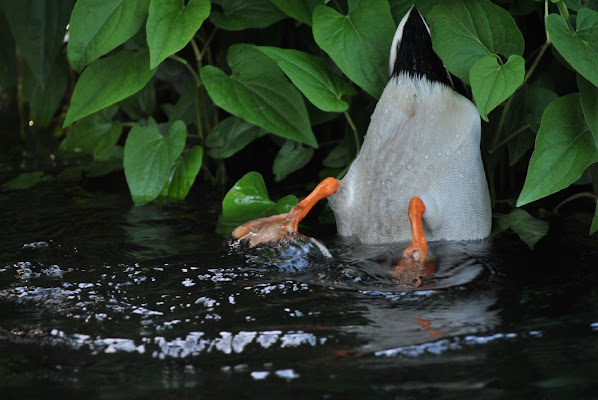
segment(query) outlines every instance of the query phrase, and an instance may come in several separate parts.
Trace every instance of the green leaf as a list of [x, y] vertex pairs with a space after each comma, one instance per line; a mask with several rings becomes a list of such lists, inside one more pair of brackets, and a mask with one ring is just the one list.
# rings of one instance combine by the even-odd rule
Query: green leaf
[[138, 120], [145, 119], [154, 114], [156, 107], [156, 95], [155, 88], [151, 80], [150, 83], [146, 84], [141, 90], [125, 99], [119, 103], [119, 108], [132, 120]]
[[351, 85], [340, 77], [329, 70], [324, 61], [319, 57], [297, 50], [263, 46], [257, 48], [277, 63], [282, 70], [293, 83], [306, 97], [311, 103], [320, 109], [327, 112], [342, 112], [348, 109], [348, 103], [341, 99], [342, 95], [355, 93]]
[[342, 168], [348, 165], [353, 159], [355, 155], [355, 146], [353, 140], [348, 135], [340, 144], [333, 148], [330, 152], [322, 162], [325, 167], [334, 168]]
[[126, 179], [135, 205], [142, 205], [156, 198], [166, 184], [176, 160], [182, 152], [185, 144], [186, 134], [186, 127], [182, 121], [177, 121], [172, 124], [166, 136], [160, 134], [158, 126], [154, 120], [150, 118], [147, 126], [135, 125], [129, 133], [125, 143], [123, 163]]
[[582, 108], [586, 122], [592, 133], [595, 147], [598, 148], [598, 88], [582, 77], [578, 74], [577, 79], [578, 87], [580, 92], [580, 96]]
[[276, 203], [270, 200], [266, 187], [261, 174], [254, 172], [249, 172], [242, 177], [227, 193], [222, 202], [222, 217], [227, 219], [250, 220], [268, 215], [266, 211]]
[[311, 129], [308, 115], [300, 93], [285, 77], [276, 64], [253, 46], [245, 44], [237, 44], [230, 47], [227, 58], [232, 71], [232, 75], [227, 75], [221, 70], [213, 66], [206, 66], [201, 69], [201, 78], [208, 93], [216, 105], [230, 113], [279, 136], [304, 143], [313, 147], [317, 147], [317, 141]]
[[294, 141], [287, 140], [280, 149], [273, 163], [273, 172], [275, 175], [275, 181], [279, 182], [285, 178], [291, 173], [305, 166], [310, 161], [315, 151], [311, 148], [306, 147]]
[[72, 13], [69, 28], [69, 40], [67, 48], [68, 59], [73, 69], [79, 72], [88, 64], [112, 50], [133, 36], [139, 29], [145, 21], [148, 12], [149, 0], [77, 0]]
[[387, 65], [389, 51], [395, 29], [387, 0], [348, 0], [349, 10], [348, 15], [342, 15], [330, 7], [324, 6], [319, 6], [314, 10], [313, 19], [313, 32], [315, 41], [333, 60], [345, 75], [375, 98], [379, 98], [387, 82]]
[[228, 158], [241, 150], [252, 141], [268, 133], [260, 128], [240, 118], [232, 116], [222, 121], [213, 129], [209, 133], [206, 138], [205, 144], [209, 149], [210, 156], [217, 158]]
[[152, 77], [155, 71], [148, 68], [148, 51], [136, 51], [122, 50], [117, 53], [108, 57], [96, 60], [88, 66], [80, 77], [75, 87], [71, 100], [71, 104], [66, 116], [63, 126], [65, 127], [82, 118], [122, 100], [142, 89]]
[[547, 88], [531, 86], [528, 86], [527, 91], [527, 104], [529, 113], [526, 118], [526, 122], [535, 133], [539, 131], [542, 117], [547, 106], [559, 96], [552, 90]]
[[507, 62], [503, 65], [499, 64], [500, 59], [495, 55], [488, 55], [481, 58], [473, 64], [469, 74], [472, 90], [477, 107], [482, 118], [488, 122], [488, 114], [505, 100], [510, 97], [523, 82], [525, 71], [525, 61], [522, 57], [515, 55], [509, 57]]
[[594, 147], [593, 138], [585, 122], [581, 108], [579, 94], [575, 93], [555, 99], [545, 110], [541, 126], [536, 139], [535, 149], [530, 162], [524, 186], [517, 202], [517, 206], [523, 205], [554, 193], [568, 186], [579, 178], [587, 167], [598, 160], [598, 150]]
[[3, 9], [14, 38], [25, 62], [37, 80], [41, 88], [45, 88], [50, 73], [63, 42], [69, 17], [73, 4], [73, 0], [65, 0], [58, 2], [50, 0], [20, 0], [16, 1], [6, 1], [0, 2], [0, 9]]
[[577, 31], [571, 32], [567, 23], [559, 14], [550, 14], [546, 19], [546, 29], [550, 39], [556, 49], [571, 66], [587, 79], [598, 87], [598, 12], [592, 10], [587, 8], [581, 8], [577, 15]]
[[285, 14], [280, 10], [269, 0], [212, 0], [213, 3], [220, 6], [222, 11], [215, 8], [210, 15], [210, 19], [213, 24], [222, 29], [234, 31], [243, 30], [250, 28], [264, 28], [285, 18]]
[[295, 196], [285, 196], [276, 203], [270, 200], [265, 184], [261, 175], [256, 172], [249, 172], [240, 179], [228, 192], [225, 196], [222, 202], [222, 213], [219, 219], [217, 230], [222, 233], [229, 232], [236, 227], [248, 221], [267, 216], [287, 212], [299, 202]]
[[167, 1], [159, 0], [151, 0], [146, 27], [147, 41], [150, 52], [150, 68], [152, 69], [156, 67], [165, 59], [183, 48], [193, 37], [210, 13], [210, 0], [191, 0], [187, 2], [183, 0], [171, 0]]
[[47, 84], [43, 88], [34, 77], [32, 71], [26, 66], [24, 67], [23, 78], [23, 93], [24, 97], [29, 104], [29, 120], [33, 121], [37, 126], [46, 127], [51, 123], [53, 117], [61, 103], [67, 86], [67, 70], [65, 60], [57, 56], [52, 67], [49, 71], [49, 78]]
[[96, 177], [103, 176], [111, 172], [123, 170], [123, 146], [113, 146], [103, 150], [103, 151], [97, 154], [94, 159], [85, 169], [88, 177]]
[[287, 15], [310, 26], [312, 25], [312, 17], [315, 7], [324, 3], [324, 0], [271, 0], [275, 5]]
[[509, 214], [498, 216], [497, 231], [500, 232], [510, 228], [532, 249], [538, 241], [548, 233], [549, 226], [548, 222], [533, 217], [526, 211], [520, 208], [516, 208]]
[[598, 204], [597, 202], [596, 209], [594, 216], [592, 220], [591, 226], [589, 234], [592, 235], [596, 232], [598, 231]]
[[178, 157], [176, 161], [170, 177], [167, 181], [162, 191], [159, 196], [172, 200], [181, 200], [185, 198], [194, 182], [197, 175], [201, 167], [203, 158], [203, 148], [200, 146], [194, 146], [185, 154]]
[[32, 187], [41, 182], [44, 174], [42, 171], [36, 171], [32, 172], [28, 172], [19, 174], [19, 175], [11, 180], [4, 183], [2, 187], [9, 190], [21, 190], [28, 189]]
[[196, 99], [198, 92], [196, 85], [188, 85], [177, 101], [175, 105], [170, 108], [165, 109], [165, 112], [171, 122], [178, 120], [182, 120], [188, 125], [196, 122], [197, 115], [196, 114]]
[[82, 152], [97, 156], [116, 145], [122, 131], [122, 124], [118, 121], [113, 121], [113, 117], [119, 108], [115, 106], [111, 106], [78, 121], [70, 131], [60, 145], [60, 150], [71, 150], [77, 152]]
[[427, 17], [430, 28], [434, 50], [439, 56], [450, 71], [469, 84], [469, 72], [473, 64], [481, 58], [488, 55], [499, 54], [509, 58], [512, 54], [522, 56], [524, 48], [524, 40], [511, 15], [505, 10], [487, 0], [441, 0], [439, 4], [433, 8]]

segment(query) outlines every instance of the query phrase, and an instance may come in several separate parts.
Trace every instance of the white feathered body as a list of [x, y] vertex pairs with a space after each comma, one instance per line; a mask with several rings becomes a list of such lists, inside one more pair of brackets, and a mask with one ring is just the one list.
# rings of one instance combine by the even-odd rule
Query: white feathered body
[[426, 208], [423, 216], [425, 233], [428, 240], [473, 240], [487, 237], [491, 227], [491, 205], [480, 153], [480, 119], [476, 107], [467, 99], [444, 84], [401, 74], [390, 79], [374, 111], [361, 151], [342, 180], [338, 192], [328, 199], [336, 217], [338, 231], [341, 236], [353, 237], [366, 244], [387, 243], [411, 240], [411, 230], [408, 215], [409, 202], [414, 197], [421, 197]]

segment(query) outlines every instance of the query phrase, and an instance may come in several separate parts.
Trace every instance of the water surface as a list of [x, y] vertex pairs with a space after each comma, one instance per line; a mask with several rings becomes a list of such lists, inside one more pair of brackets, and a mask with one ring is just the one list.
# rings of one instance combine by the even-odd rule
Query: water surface
[[[329, 235], [318, 237], [330, 250], [332, 258], [323, 257], [315, 251], [301, 253], [294, 249], [233, 252], [225, 244], [225, 238], [214, 233], [220, 195], [196, 195], [179, 205], [132, 207], [126, 191], [119, 187], [109, 191], [48, 184], [25, 191], [0, 193], [0, 382], [4, 398], [53, 398], [58, 396], [94, 398], [146, 398], [162, 394], [194, 398], [270, 398], [275, 395], [302, 398], [594, 398], [598, 387], [598, 245], [574, 224], [557, 227], [532, 251], [510, 234], [475, 243], [436, 243], [431, 246], [435, 272], [417, 288], [396, 285], [390, 273], [404, 246], [362, 246]], [[318, 232], [318, 225], [311, 225], [310, 232]]]

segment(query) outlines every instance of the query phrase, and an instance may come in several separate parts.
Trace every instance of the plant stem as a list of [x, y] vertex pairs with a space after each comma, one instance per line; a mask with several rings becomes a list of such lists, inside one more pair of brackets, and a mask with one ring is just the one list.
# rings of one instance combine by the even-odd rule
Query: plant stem
[[199, 54], [200, 59], [202, 59], [204, 55], [209, 48], [209, 46], [211, 43], [211, 42], [215, 36], [216, 32], [218, 31], [218, 27], [215, 27], [210, 34], [210, 35], [205, 42], [203, 48]]
[[537, 67], [542, 57], [548, 48], [552, 44], [548, 39], [543, 45], [531, 65], [522, 82], [512, 95], [509, 98], [505, 104], [494, 135], [491, 148], [494, 150], [499, 147], [498, 141], [501, 133], [503, 129], [506, 118], [511, 105], [516, 93], [522, 88], [529, 79]]
[[513, 139], [528, 128], [530, 126], [526, 124], [512, 133], [506, 138], [488, 151], [491, 154], [507, 143], [511, 140]]
[[344, 110], [344, 114], [347, 121], [353, 132], [356, 148], [356, 154], [358, 154], [360, 150], [360, 144], [358, 132], [356, 127], [348, 112]]
[[571, 196], [565, 199], [558, 204], [554, 209], [555, 212], [558, 212], [558, 209], [570, 202], [581, 198], [588, 198], [594, 200], [594, 202], [598, 201], [598, 197], [594, 194], [589, 192], [581, 192], [583, 193], [578, 193]]
[[202, 83], [198, 75], [197, 74], [190, 65], [185, 59], [176, 55], [171, 55], [170, 58], [182, 64], [186, 67], [193, 77], [195, 81], [198, 88], [201, 87]]

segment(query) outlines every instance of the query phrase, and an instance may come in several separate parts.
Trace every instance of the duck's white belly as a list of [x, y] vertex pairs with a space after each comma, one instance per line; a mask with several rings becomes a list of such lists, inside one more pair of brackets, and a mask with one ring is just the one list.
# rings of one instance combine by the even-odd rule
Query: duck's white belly
[[491, 224], [491, 208], [486, 180], [480, 154], [480, 120], [476, 108], [470, 101], [444, 85], [419, 79], [392, 78], [388, 83], [375, 109], [361, 151], [344, 178], [337, 193], [328, 199], [335, 214], [339, 235], [352, 236], [365, 243], [385, 243], [411, 240], [411, 233], [407, 208], [412, 197], [421, 197], [425, 204], [424, 227], [428, 240], [467, 240], [484, 238], [489, 235]]

